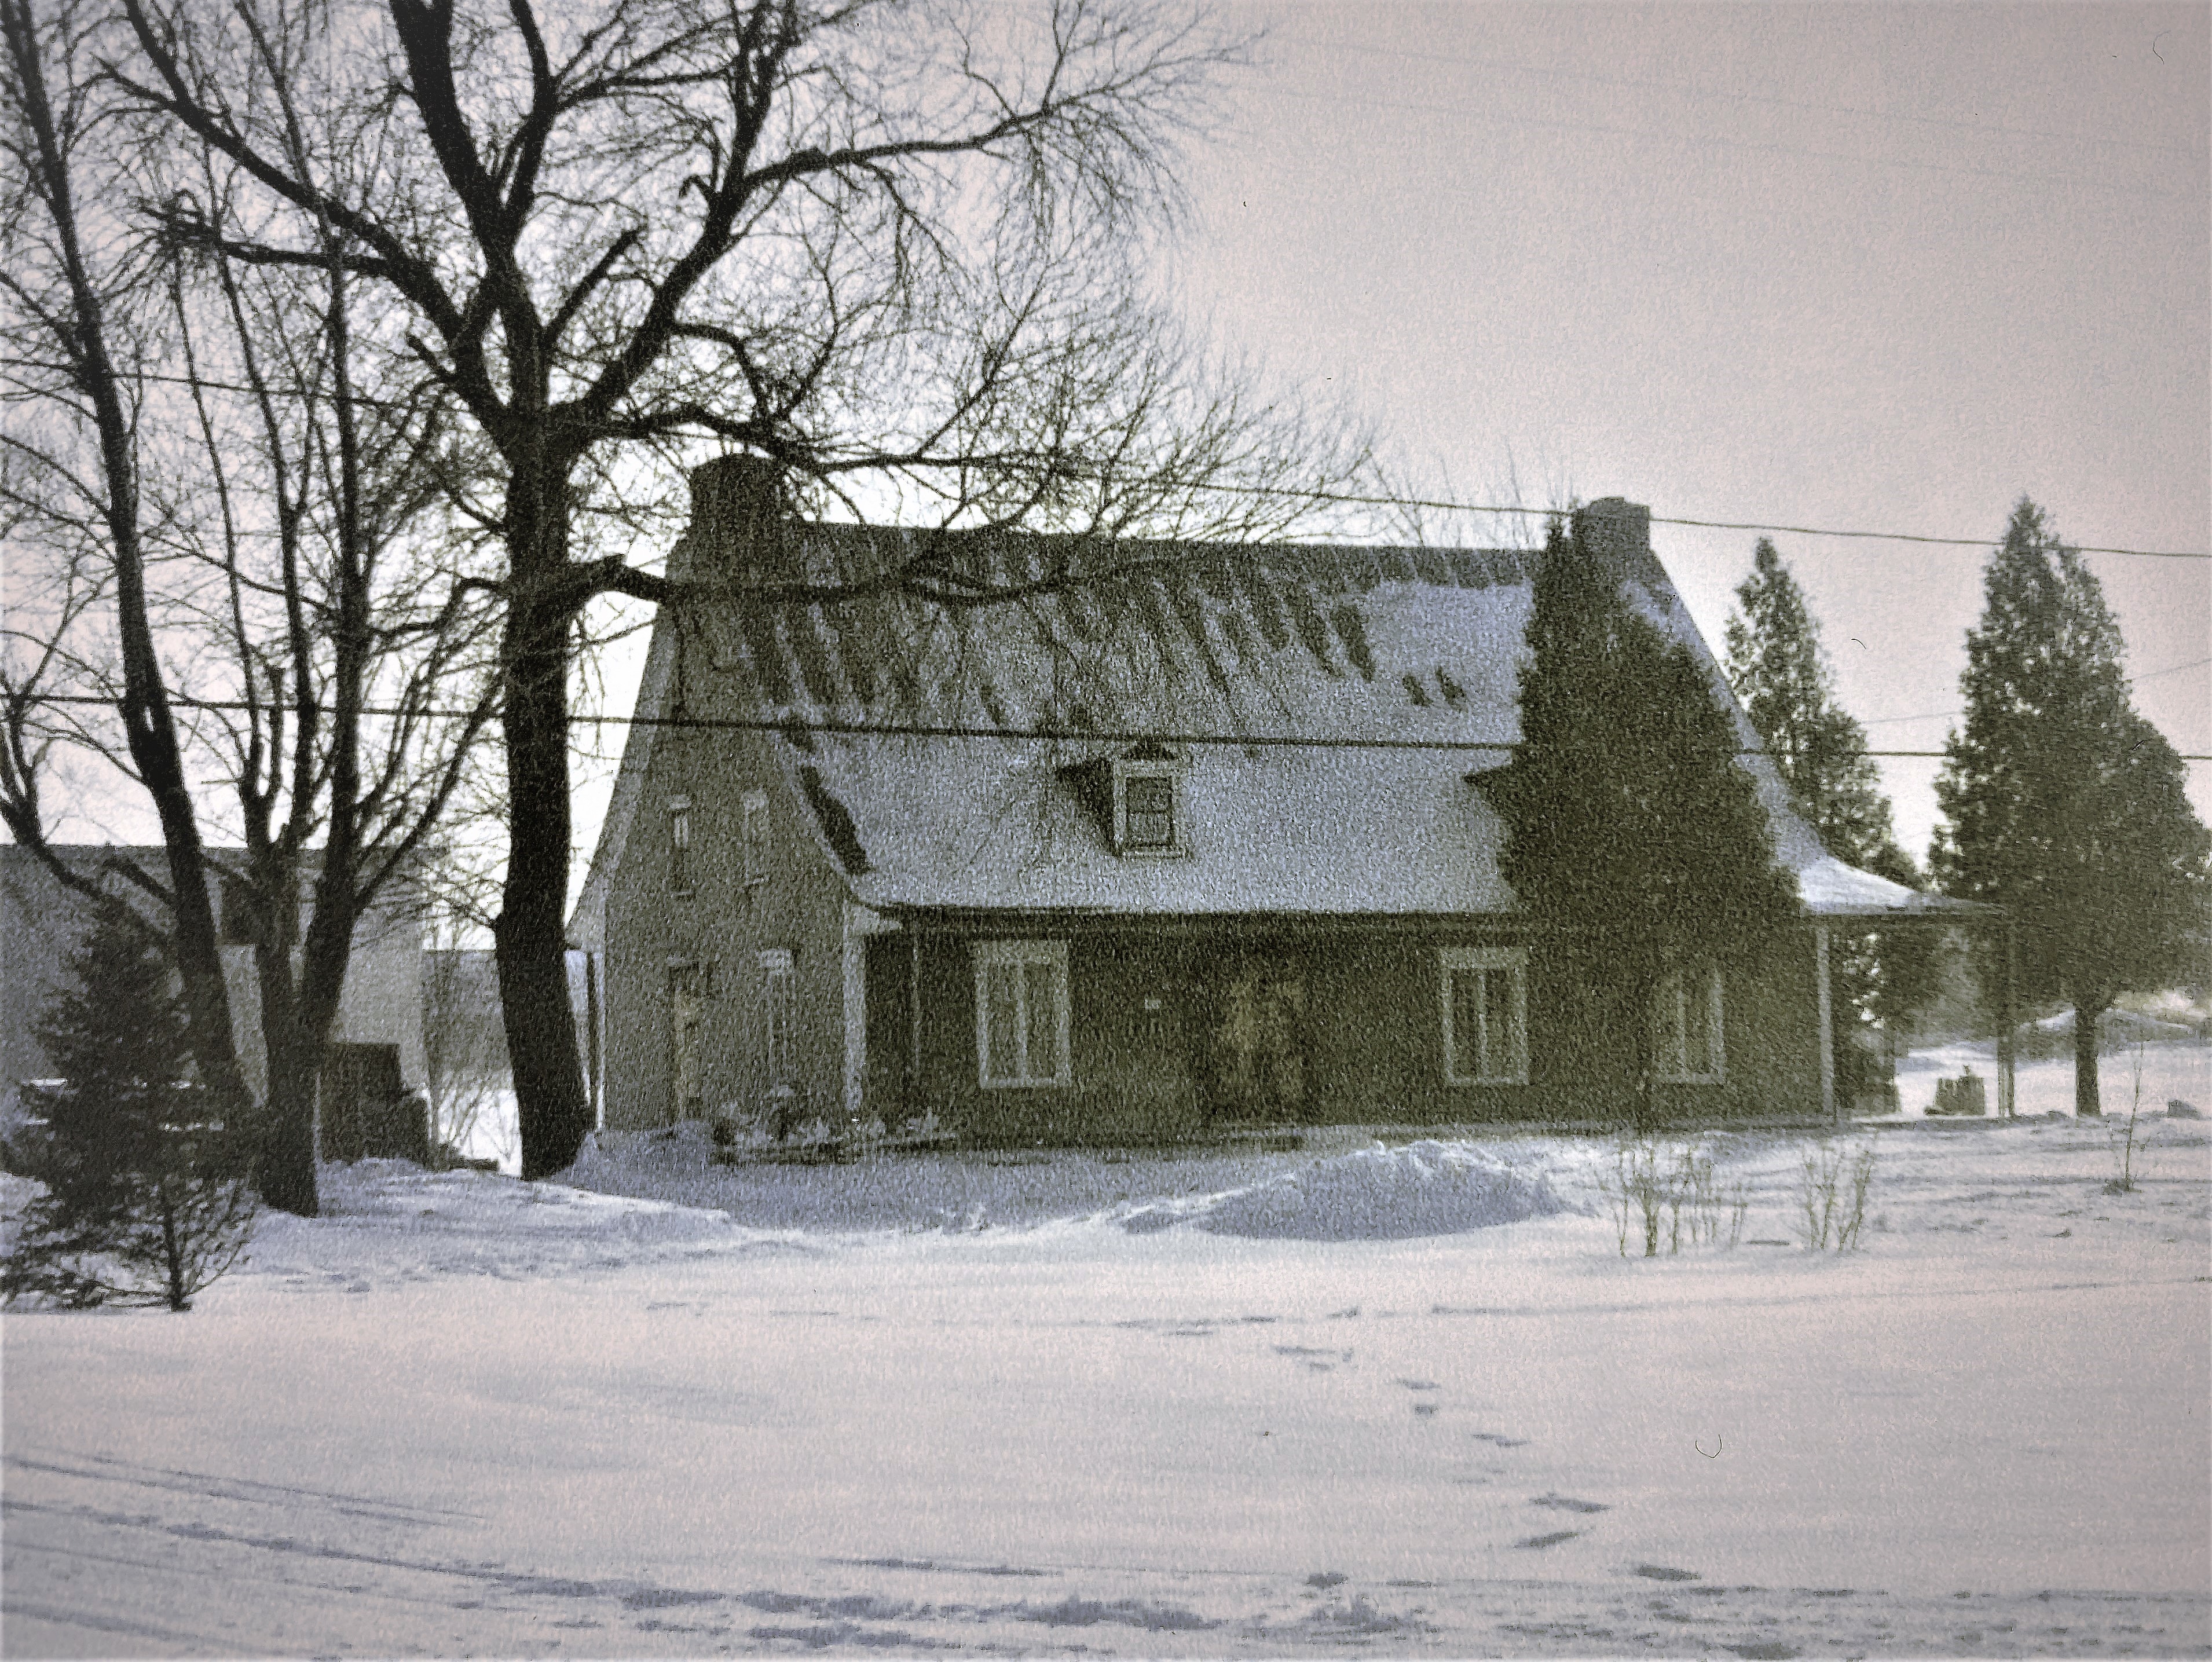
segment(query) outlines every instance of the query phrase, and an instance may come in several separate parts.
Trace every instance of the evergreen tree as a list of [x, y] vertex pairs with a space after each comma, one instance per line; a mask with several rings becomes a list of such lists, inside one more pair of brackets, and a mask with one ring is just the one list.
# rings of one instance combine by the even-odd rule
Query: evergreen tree
[[[1868, 751], [1865, 730], [1837, 701], [1832, 673], [1801, 587], [1769, 539], [1756, 543], [1753, 574], [1735, 590], [1739, 609], [1726, 625], [1726, 663], [1730, 683], [1780, 771], [1796, 806], [1827, 850], [1844, 862], [1917, 890], [1924, 880], [1911, 859], [1895, 842], [1892, 807]], [[1848, 1095], [1858, 1088], [1861, 1056], [1854, 1029], [1875, 1024], [1894, 1037], [1933, 989], [1936, 938], [1922, 927], [1839, 934], [1831, 961], [1837, 1003], [1852, 1020], [1837, 1024], [1834, 1050], [1838, 1087]]]
[[254, 1202], [225, 1127], [205, 1122], [210, 1095], [191, 1081], [191, 1050], [167, 954], [150, 928], [118, 901], [107, 902], [68, 968], [71, 981], [40, 1020], [40, 1038], [64, 1082], [39, 1099], [45, 1118], [13, 1152], [45, 1190], [26, 1208], [0, 1275], [0, 1295], [45, 1299], [69, 1307], [163, 1304], [178, 1312], [234, 1262], [249, 1233]]
[[1668, 977], [1747, 960], [1798, 912], [1794, 882], [1775, 865], [1771, 832], [1749, 773], [1737, 764], [1738, 732], [1703, 663], [1631, 605], [1615, 573], [1601, 569], [1576, 536], [1554, 525], [1538, 571], [1520, 695], [1522, 748], [1492, 795], [1508, 828], [1500, 866], [1518, 899], [1585, 986], [1611, 990], [1636, 1038], [1640, 1117], [1652, 1118], [1656, 1037], [1650, 1011]]
[[1967, 636], [1964, 728], [1951, 733], [1936, 789], [1942, 814], [1930, 862], [1946, 893], [2005, 905], [2015, 920], [2021, 995], [2031, 1001], [2063, 1000], [2075, 1010], [2076, 1113], [2098, 1114], [2097, 1024], [2120, 992], [2156, 986], [2186, 970], [2203, 916], [2212, 839], [2187, 802], [2184, 765], [2170, 744], [2135, 710], [2121, 666], [2122, 640], [2096, 578], [2023, 496], [1986, 570], [1984, 615]]
[[1885, 851], [1896, 849], [1891, 807], [1867, 748], [1865, 729], [1837, 703], [1832, 674], [1800, 587], [1770, 540], [1762, 538], [1755, 546], [1753, 574], [1735, 590], [1740, 609], [1726, 629], [1726, 661], [1729, 681], [1788, 784], [1794, 800], [1829, 851], [1851, 866], [1872, 871]]

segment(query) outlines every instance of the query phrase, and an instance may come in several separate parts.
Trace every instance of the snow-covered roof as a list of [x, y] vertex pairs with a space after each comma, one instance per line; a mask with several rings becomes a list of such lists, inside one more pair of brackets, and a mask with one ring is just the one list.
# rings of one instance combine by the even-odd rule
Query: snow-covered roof
[[[722, 569], [696, 525], [673, 568], [702, 599], [657, 628], [640, 708], [665, 716], [680, 685], [690, 713], [790, 725], [771, 741], [857, 900], [879, 909], [1203, 916], [1256, 913], [1346, 916], [1498, 914], [1515, 905], [1497, 865], [1505, 826], [1470, 777], [1510, 761], [1535, 556], [1530, 551], [1121, 543], [1105, 554], [1109, 572], [1082, 586], [965, 610], [924, 604], [892, 592], [834, 603], [760, 605], [717, 583]], [[1044, 537], [974, 537], [945, 548], [903, 532], [859, 527], [785, 526], [785, 575], [855, 581], [924, 555], [998, 584], [1041, 584], [1096, 551]], [[1069, 769], [1126, 752], [1140, 735], [1162, 736], [1179, 755], [1177, 806], [1188, 853], [1170, 858], [1118, 855]], [[1767, 808], [1778, 852], [1810, 912], [1831, 916], [1914, 914], [1948, 905], [1844, 864], [1824, 851], [1764, 754], [1741, 758]], [[1613, 552], [1634, 603], [1698, 655], [1747, 747], [1759, 740], [1643, 533], [1643, 510], [1597, 503], [1630, 514], [1634, 536]], [[578, 938], [591, 939], [655, 738], [636, 727], [578, 919]], [[959, 728], [963, 735], [823, 732], [823, 725]]]

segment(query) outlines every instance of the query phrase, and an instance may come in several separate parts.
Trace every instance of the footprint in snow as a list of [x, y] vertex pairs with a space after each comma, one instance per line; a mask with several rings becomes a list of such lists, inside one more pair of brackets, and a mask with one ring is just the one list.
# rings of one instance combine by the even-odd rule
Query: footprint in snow
[[1352, 1351], [1295, 1345], [1277, 1345], [1272, 1348], [1275, 1355], [1302, 1362], [1309, 1370], [1323, 1372], [1331, 1371], [1340, 1362], [1348, 1363], [1353, 1359]]

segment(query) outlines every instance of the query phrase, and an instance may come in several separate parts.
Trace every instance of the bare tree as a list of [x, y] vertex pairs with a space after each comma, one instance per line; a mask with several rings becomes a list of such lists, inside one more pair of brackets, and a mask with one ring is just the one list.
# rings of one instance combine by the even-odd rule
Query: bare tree
[[[1336, 427], [1268, 404], [1187, 346], [1141, 295], [1146, 235], [1172, 217], [1174, 157], [1241, 50], [1196, 18], [1126, 0], [1059, 0], [1021, 9], [975, 1], [604, 0], [546, 15], [526, 0], [240, 0], [221, 15], [194, 0], [123, 0], [138, 55], [115, 72], [142, 107], [222, 153], [254, 187], [267, 228], [246, 231], [188, 201], [169, 204], [165, 224], [179, 240], [263, 266], [321, 269], [330, 256], [308, 228], [334, 227], [346, 269], [405, 309], [408, 349], [496, 455], [495, 484], [473, 509], [502, 545], [501, 709], [508, 839], [496, 950], [529, 1177], [565, 1166], [589, 1124], [562, 958], [570, 849], [568, 715], [578, 624], [597, 596], [667, 600], [666, 581], [624, 557], [617, 527], [667, 479], [647, 461], [728, 447], [772, 458], [817, 509], [890, 505], [939, 523], [1013, 525], [1077, 532], [1063, 569], [1019, 585], [1022, 593], [1094, 578], [1124, 532], [1248, 535], [1296, 521], [1301, 501], [1279, 489], [1340, 482], [1361, 459]], [[270, 107], [234, 91], [258, 33], [314, 40], [319, 106], [382, 113], [374, 139], [327, 155], [295, 156]], [[1012, 598], [963, 540], [924, 543], [909, 563], [864, 579], [953, 606]]]
[[[245, 1104], [194, 801], [150, 618], [137, 451], [137, 397], [114, 348], [118, 332], [130, 348], [144, 336], [146, 253], [112, 229], [88, 239], [79, 168], [106, 147], [90, 61], [97, 48], [98, 24], [74, 6], [42, 22], [29, 0], [0, 0], [0, 46], [6, 53], [0, 136], [9, 164], [0, 213], [0, 291], [7, 300], [7, 393], [31, 401], [41, 418], [29, 432], [9, 429], [11, 545], [19, 551], [38, 533], [59, 544], [64, 568], [53, 617], [64, 625], [80, 622], [98, 600], [107, 597], [119, 678], [115, 708], [129, 761], [153, 803], [168, 855], [166, 885], [142, 872], [141, 880], [167, 905], [191, 1046], [202, 1078], [226, 1113]], [[35, 782], [52, 735], [37, 733], [32, 694], [58, 672], [58, 652], [41, 651], [5, 685], [8, 826], [21, 843], [44, 849]], [[59, 880], [93, 895], [87, 879], [52, 860]]]
[[[0, 804], [16, 837], [69, 873], [47, 844], [39, 781], [56, 744], [108, 760], [178, 809], [161, 817], [172, 881], [138, 880], [165, 904], [181, 945], [202, 928], [179, 896], [210, 887], [202, 819], [244, 843], [243, 859], [224, 862], [225, 930], [252, 941], [267, 1088], [255, 1154], [256, 1184], [272, 1206], [314, 1212], [315, 1090], [360, 919], [398, 894], [494, 708], [496, 679], [487, 672], [488, 597], [450, 563], [433, 514], [447, 497], [439, 399], [431, 393], [364, 399], [354, 387], [357, 362], [376, 360], [376, 343], [356, 338], [353, 287], [339, 231], [317, 227], [317, 265], [242, 266], [219, 245], [180, 248], [111, 213], [110, 234], [138, 252], [106, 273], [137, 326], [101, 370], [131, 419], [94, 470], [79, 467], [70, 385], [39, 372], [58, 342], [84, 334], [82, 307], [57, 312], [51, 286], [11, 282], [9, 445], [21, 479], [7, 497], [28, 540], [48, 553], [49, 603], [10, 612], [4, 690], [8, 729]], [[109, 106], [103, 144], [58, 160], [50, 199], [65, 200], [82, 171], [105, 199], [186, 203], [212, 223], [236, 224], [234, 164], [204, 146], [151, 147], [130, 105]], [[9, 0], [11, 93], [35, 149], [47, 64], [59, 64], [76, 111], [99, 109], [98, 25], [66, 9], [42, 23], [26, 0]], [[131, 654], [118, 667], [105, 624], [161, 649], [148, 674], [165, 710], [182, 700], [198, 718], [149, 764], [131, 724]], [[312, 142], [292, 82], [295, 42], [260, 34], [248, 89], [285, 116], [287, 155], [304, 160]], [[237, 1066], [227, 1009], [210, 1010], [220, 1027], [194, 1033], [202, 1067]], [[94, 504], [127, 491], [136, 514], [128, 545]], [[224, 990], [211, 915], [205, 925], [214, 998]], [[85, 706], [123, 709], [128, 746]]]

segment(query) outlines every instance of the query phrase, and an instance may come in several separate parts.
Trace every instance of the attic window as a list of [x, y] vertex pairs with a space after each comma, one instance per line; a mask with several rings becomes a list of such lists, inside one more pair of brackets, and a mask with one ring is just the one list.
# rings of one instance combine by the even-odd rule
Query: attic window
[[1137, 745], [1113, 763], [1113, 841], [1117, 853], [1141, 855], [1177, 855], [1188, 852], [1184, 831], [1184, 804], [1179, 800], [1183, 762], [1173, 750], [1154, 740]]
[[1159, 773], [1125, 774], [1122, 782], [1123, 848], [1152, 851], [1172, 850], [1176, 842], [1173, 777]]

